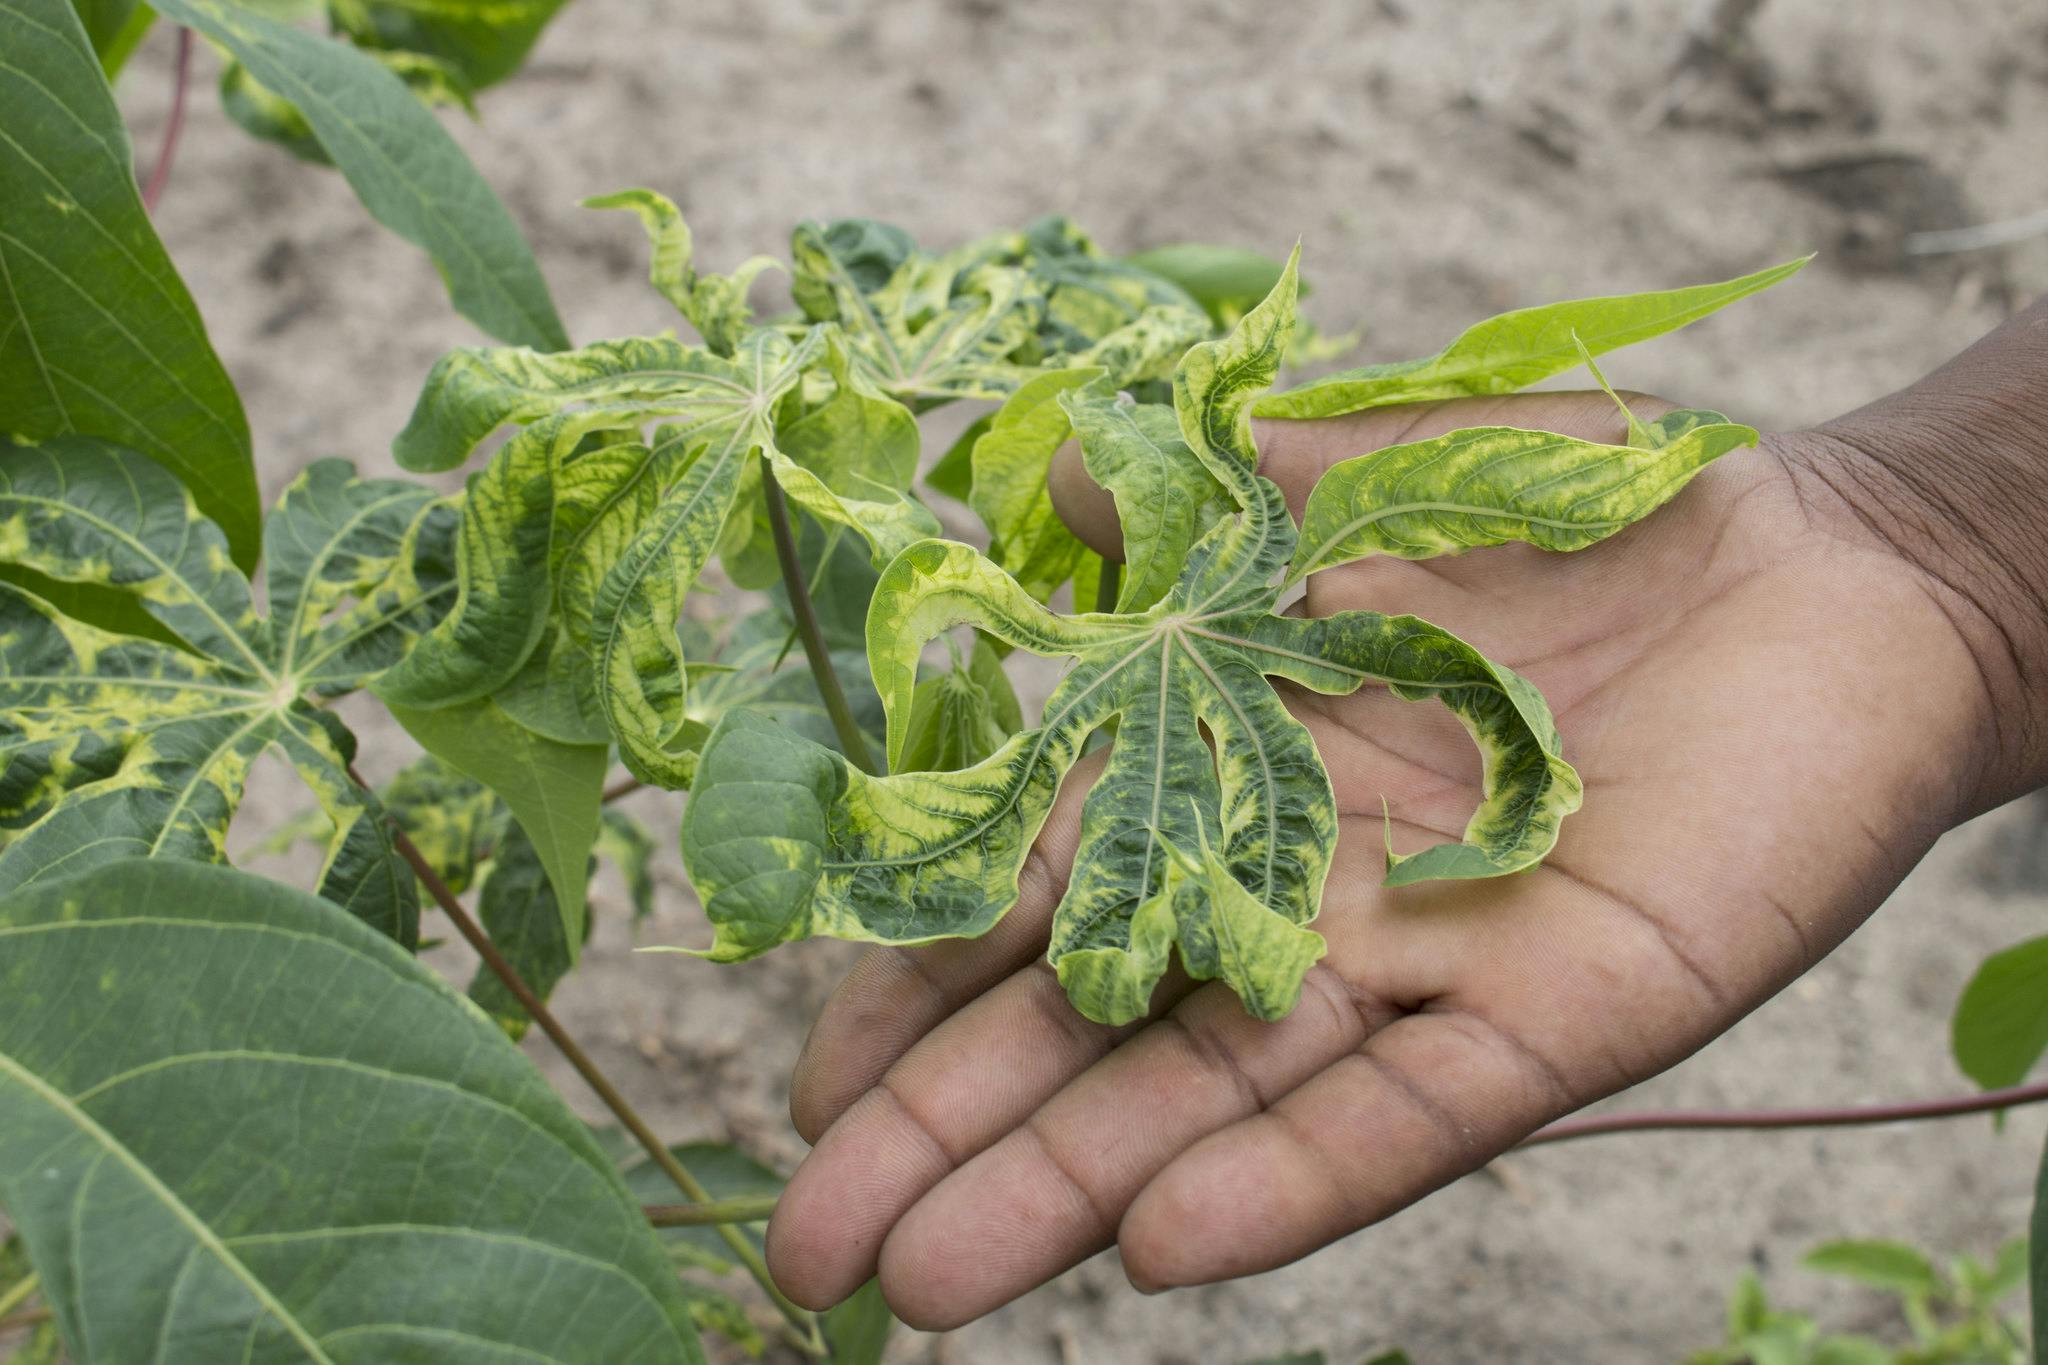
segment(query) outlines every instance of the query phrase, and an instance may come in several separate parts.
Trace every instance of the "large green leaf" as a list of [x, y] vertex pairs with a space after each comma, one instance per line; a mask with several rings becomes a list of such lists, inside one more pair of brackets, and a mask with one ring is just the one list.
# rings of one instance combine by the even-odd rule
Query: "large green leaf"
[[530, 249], [505, 208], [462, 151], [393, 71], [369, 55], [222, 0], [161, 0], [158, 9], [175, 22], [190, 26], [233, 54], [255, 80], [299, 111], [313, 135], [375, 218], [428, 253], [445, 281], [455, 308], [492, 336], [549, 350], [569, 344]]
[[1973, 976], [1959, 999], [1952, 1023], [1952, 1047], [1959, 1066], [1973, 1081], [1990, 1090], [2020, 1084], [2048, 1048], [2048, 936], [2020, 943], [1988, 958]]
[[1330, 416], [1390, 404], [1510, 392], [1576, 366], [1587, 352], [1596, 355], [1675, 330], [1786, 279], [1804, 266], [1810, 256], [1724, 282], [1667, 291], [1574, 300], [1513, 311], [1474, 325], [1432, 357], [1342, 371], [1283, 392], [1263, 396], [1255, 409], [1260, 416], [1302, 419]]
[[1547, 852], [1581, 792], [1542, 700], [1526, 682], [1428, 622], [1359, 611], [1313, 621], [1275, 615], [1280, 577], [1296, 539], [1278, 487], [1256, 474], [1249, 410], [1276, 373], [1295, 311], [1292, 264], [1277, 288], [1226, 340], [1192, 348], [1174, 376], [1180, 438], [1239, 509], [1200, 539], [1168, 594], [1144, 614], [1055, 617], [996, 565], [964, 545], [928, 540], [898, 556], [880, 580], [867, 622], [871, 672], [888, 713], [891, 768], [905, 752], [919, 657], [927, 641], [963, 621], [1033, 652], [1074, 658], [1036, 729], [1021, 733], [989, 760], [959, 773], [873, 776], [744, 711], [727, 715], [704, 752], [683, 828], [684, 859], [716, 930], [710, 957], [733, 961], [808, 934], [907, 944], [986, 931], [1017, 899], [1017, 875], [1062, 777], [1092, 732], [1114, 721], [1117, 738], [1106, 769], [1086, 800], [1071, 881], [1054, 917], [1049, 957], [1078, 1009], [1114, 1023], [1140, 1016], [1175, 946], [1193, 976], [1226, 980], [1256, 1016], [1274, 1019], [1290, 1010], [1323, 942], [1311, 930], [1335, 839], [1336, 810], [1310, 735], [1263, 680], [1270, 673], [1328, 693], [1378, 682], [1406, 699], [1438, 698], [1460, 715], [1485, 751], [1485, 794], [1463, 841], [1393, 861], [1389, 882], [1490, 875], [1530, 868]]
[[488, 698], [454, 707], [422, 709], [391, 705], [392, 716], [430, 753], [497, 793], [532, 844], [527, 853], [547, 872], [566, 966], [572, 964], [586, 934], [586, 894], [590, 855], [598, 834], [602, 787], [609, 760], [607, 746], [562, 744], [521, 726]]
[[230, 561], [223, 536], [168, 473], [131, 451], [76, 437], [0, 452], [0, 543], [8, 560], [60, 581], [90, 583], [127, 593], [185, 647], [115, 633], [67, 617], [27, 591], [0, 586], [0, 892], [130, 855], [218, 860], [250, 764], [266, 747], [278, 746], [308, 783], [332, 824], [321, 893], [405, 943], [416, 935], [417, 901], [412, 876], [395, 857], [375, 801], [348, 776], [355, 740], [322, 703], [361, 686], [421, 637], [452, 594], [448, 544], [452, 519], [432, 490], [398, 480], [359, 480], [341, 460], [318, 461], [289, 487], [265, 526], [268, 618], [256, 615], [249, 582]]
[[7, 110], [0, 138], [0, 432], [31, 441], [77, 432], [121, 442], [156, 461], [190, 487], [203, 513], [223, 528], [236, 563], [249, 568], [257, 557], [261, 516], [246, 419], [233, 387], [208, 341], [201, 319], [148, 220], [137, 190], [127, 135], [85, 32], [66, 0], [0, 0], [0, 108]]
[[1939, 1272], [1924, 1254], [1903, 1242], [1876, 1239], [1846, 1239], [1826, 1242], [1812, 1249], [1802, 1260], [1807, 1268], [1899, 1294], [1929, 1296], [1942, 1292], [1943, 1283]]
[[228, 869], [130, 861], [0, 899], [0, 1202], [22, 1231], [73, 1358], [83, 1361], [245, 1362], [700, 1362], [703, 1356], [659, 1244], [605, 1156], [523, 1055], [429, 971], [315, 899]]
[[1682, 410], [1665, 415], [1627, 445], [1609, 445], [1551, 433], [1508, 427], [1467, 428], [1427, 440], [1391, 446], [1335, 464], [1319, 479], [1306, 505], [1291, 579], [1377, 553], [1417, 559], [1521, 540], [1555, 552], [1581, 549], [1633, 523], [1670, 499], [1707, 464], [1734, 449], [1755, 444], [1758, 432], [1709, 412]]

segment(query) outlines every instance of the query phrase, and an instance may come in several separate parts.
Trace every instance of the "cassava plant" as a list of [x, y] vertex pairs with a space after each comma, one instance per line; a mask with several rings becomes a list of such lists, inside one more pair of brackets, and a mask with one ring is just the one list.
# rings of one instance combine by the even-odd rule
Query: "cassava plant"
[[[0, 1332], [26, 1329], [28, 1351], [82, 1360], [698, 1361], [700, 1331], [842, 1361], [878, 1360], [892, 1321], [873, 1284], [823, 1317], [784, 1298], [764, 1268], [760, 1231], [782, 1177], [739, 1151], [658, 1135], [547, 1007], [589, 934], [592, 859], [615, 860], [645, 910], [650, 837], [606, 802], [641, 787], [682, 794], [682, 858], [713, 926], [703, 956], [734, 962], [808, 935], [905, 944], [984, 933], [1005, 913], [1051, 798], [1083, 750], [1108, 744], [1049, 955], [1077, 1010], [1100, 1021], [1138, 1018], [1169, 961], [1228, 983], [1259, 1019], [1286, 1014], [1311, 963], [1335, 820], [1323, 762], [1268, 680], [1442, 702], [1470, 731], [1483, 759], [1478, 808], [1460, 841], [1388, 855], [1387, 883], [1512, 875], [1540, 863], [1582, 795], [1561, 732], [1529, 683], [1428, 621], [1361, 611], [1308, 620], [1283, 610], [1302, 579], [1369, 554], [1420, 558], [1515, 540], [1569, 553], [1641, 520], [1754, 430], [1698, 410], [1627, 424], [1617, 444], [1480, 426], [1339, 462], [1313, 490], [1299, 525], [1259, 469], [1252, 422], [1518, 389], [1691, 322], [1793, 274], [1797, 261], [1715, 285], [1526, 308], [1476, 325], [1434, 355], [1279, 387], [1285, 368], [1338, 350], [1297, 318], [1298, 264], [1187, 244], [1118, 259], [1062, 218], [937, 252], [867, 219], [798, 225], [786, 254], [707, 271], [674, 204], [644, 189], [590, 201], [638, 217], [653, 251], [652, 280], [692, 332], [569, 345], [511, 220], [389, 67], [491, 81], [513, 64], [552, 5], [460, 15], [353, 3], [331, 12], [357, 42], [426, 55], [382, 61], [224, 0], [164, 0], [158, 9], [234, 54], [229, 94], [335, 163], [386, 221], [436, 255], [458, 307], [511, 346], [454, 349], [435, 366], [393, 451], [409, 472], [454, 471], [510, 426], [458, 495], [317, 461], [263, 514], [240, 400], [146, 215], [90, 26], [59, 0], [0, 0], [0, 267], [0, 965]], [[299, 889], [225, 867], [250, 764], [281, 753], [312, 798], [267, 846], [316, 841], [321, 869]], [[1056, 514], [1047, 475], [1069, 441], [1120, 513], [1122, 556], [1087, 550]], [[368, 690], [427, 751], [373, 789], [334, 703]], [[511, 1043], [529, 1027], [545, 1035], [617, 1118], [617, 1131], [582, 1125]], [[432, 909], [481, 959], [465, 999], [414, 958]], [[1008, 671], [1016, 650], [1070, 661], [1040, 714], [1026, 718]], [[980, 408], [951, 448], [928, 459], [921, 416], [956, 402]], [[757, 317], [752, 301], [786, 271], [790, 309]], [[977, 546], [942, 535], [978, 518]]]

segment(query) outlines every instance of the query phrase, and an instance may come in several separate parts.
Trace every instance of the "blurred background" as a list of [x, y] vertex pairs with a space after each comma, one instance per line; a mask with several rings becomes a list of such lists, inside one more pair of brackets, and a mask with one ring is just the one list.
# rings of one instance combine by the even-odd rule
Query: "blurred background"
[[[1910, 0], [1636, 0], [1567, 4], [1339, 0], [1257, 5], [1206, 0], [572, 0], [519, 73], [454, 130], [527, 232], [576, 341], [669, 328], [631, 219], [577, 209], [582, 195], [645, 184], [679, 201], [710, 270], [785, 247], [796, 220], [849, 214], [892, 219], [939, 247], [1051, 211], [1072, 215], [1114, 252], [1195, 238], [1282, 253], [1300, 236], [1321, 327], [1364, 332], [1354, 363], [1425, 354], [1482, 315], [1555, 298], [1719, 279], [1812, 250], [1821, 258], [1792, 284], [1681, 334], [1614, 357], [1613, 380], [1769, 427], [1816, 422], [1913, 380], [2048, 287], [2048, 222], [2004, 247], [1952, 232], [2048, 211], [2048, 6], [2007, 0], [1935, 7]], [[1418, 1363], [1668, 1361], [1719, 1339], [1725, 1293], [1746, 1268], [1835, 1327], [1870, 1328], [1891, 1309], [1796, 1264], [1809, 1245], [1835, 1235], [1886, 1236], [1982, 1255], [2024, 1228], [2044, 1119], [1814, 1133], [1616, 1137], [1508, 1158], [1398, 1217], [1286, 1270], [1151, 1300], [1130, 1292], [1111, 1252], [1007, 1310], [944, 1337], [901, 1333], [891, 1357], [904, 1362], [1227, 1362], [1315, 1347], [1342, 1362], [1397, 1343]], [[156, 221], [248, 406], [266, 499], [313, 457], [341, 454], [378, 473], [435, 356], [482, 339], [451, 311], [426, 259], [371, 223], [341, 180], [233, 129], [204, 87], [218, 71], [203, 49], [191, 120]], [[2048, 924], [2048, 812], [2037, 797], [1956, 831], [1847, 947], [1721, 1041], [1614, 1106], [1849, 1104], [1967, 1090], [1946, 1051], [1946, 1018], [1976, 962]], [[784, 1117], [788, 1065], [850, 951], [821, 941], [736, 968], [634, 954], [619, 886], [600, 881], [592, 949], [558, 994], [559, 1012], [664, 1133], [739, 1141], [787, 1165], [803, 1151]], [[674, 859], [675, 799], [643, 792], [630, 805], [665, 841], [661, 908], [637, 941], [695, 944], [707, 933]], [[168, 107], [171, 35], [159, 26], [118, 91], [146, 165]], [[243, 852], [295, 809], [293, 781], [259, 772], [236, 831]], [[367, 704], [352, 711], [378, 779], [408, 756], [404, 739]], [[543, 1042], [527, 1048], [585, 1114], [598, 1112]], [[314, 868], [268, 857], [266, 868], [310, 885]], [[428, 958], [465, 979], [458, 948]]]

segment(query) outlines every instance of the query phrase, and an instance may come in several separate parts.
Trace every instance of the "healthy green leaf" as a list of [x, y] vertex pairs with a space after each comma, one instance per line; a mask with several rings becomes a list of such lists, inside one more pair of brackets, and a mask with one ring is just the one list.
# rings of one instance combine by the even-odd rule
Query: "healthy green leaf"
[[1259, 416], [1301, 419], [1329, 416], [1391, 404], [1510, 392], [1574, 367], [1586, 352], [1596, 355], [1675, 330], [1790, 277], [1805, 265], [1810, 256], [1721, 283], [1657, 292], [1574, 300], [1513, 311], [1474, 325], [1433, 357], [1343, 371], [1259, 400]]
[[428, 752], [497, 793], [531, 843], [529, 852], [546, 872], [558, 918], [557, 934], [566, 958], [563, 969], [572, 964], [586, 934], [586, 893], [590, 853], [597, 839], [603, 779], [610, 762], [606, 745], [564, 745], [520, 726], [492, 701], [486, 699], [452, 707], [421, 710], [392, 704], [390, 713]]
[[[544, 1001], [573, 966], [589, 929], [587, 916], [576, 916], [582, 937], [567, 937], [569, 917], [563, 914], [552, 881], [553, 876], [522, 827], [508, 823], [493, 847], [477, 903], [477, 916], [492, 943], [506, 956], [529, 987]], [[490, 968], [479, 965], [467, 989], [470, 999], [499, 1023], [513, 1040], [523, 1036], [531, 1021], [525, 1009]]]
[[2035, 1198], [2029, 1222], [2029, 1288], [2030, 1318], [2036, 1365], [2041, 1365], [2044, 1344], [2048, 1344], [2048, 1147], [2044, 1147], [2042, 1162], [2037, 1178]]
[[1896, 1241], [1847, 1239], [1829, 1242], [1816, 1247], [1805, 1256], [1802, 1263], [1811, 1270], [1856, 1281], [1863, 1284], [1905, 1295], [1933, 1296], [1943, 1291], [1942, 1277], [1927, 1257], [1911, 1246]]
[[1303, 926], [1315, 916], [1335, 837], [1335, 800], [1309, 734], [1263, 680], [1268, 673], [1329, 693], [1378, 682], [1406, 699], [1442, 699], [1473, 731], [1485, 754], [1485, 794], [1464, 841], [1391, 862], [1390, 883], [1517, 872], [1542, 858], [1581, 791], [1542, 701], [1528, 684], [1428, 622], [1361, 611], [1313, 621], [1273, 613], [1296, 535], [1277, 486], [1256, 475], [1249, 409], [1276, 372], [1294, 310], [1292, 265], [1279, 286], [1226, 340], [1192, 348], [1175, 374], [1175, 408], [1183, 441], [1239, 508], [1195, 544], [1173, 589], [1145, 614], [1053, 616], [996, 565], [964, 545], [928, 540], [902, 553], [883, 574], [867, 621], [871, 672], [888, 714], [890, 768], [901, 767], [919, 656], [928, 640], [964, 621], [1032, 652], [1074, 657], [1036, 729], [1019, 734], [987, 761], [961, 772], [872, 776], [745, 711], [727, 714], [705, 750], [683, 827], [683, 857], [717, 933], [708, 957], [734, 961], [807, 934], [906, 944], [984, 932], [1016, 901], [1018, 873], [1062, 777], [1094, 730], [1116, 723], [1111, 760], [1086, 801], [1071, 881], [1054, 917], [1049, 957], [1078, 1009], [1101, 1022], [1124, 1022], [1141, 1015], [1173, 945], [1195, 978], [1225, 978], [1260, 1018], [1290, 1010], [1322, 941]]
[[235, 391], [211, 346], [198, 312], [151, 226], [138, 194], [127, 135], [85, 31], [65, 0], [0, 0], [0, 107], [7, 111], [0, 147], [0, 362], [0, 434], [33, 441], [78, 432], [125, 444], [156, 461], [191, 489], [203, 513], [223, 528], [236, 562], [246, 569], [257, 559], [261, 516], [246, 419]]
[[1551, 433], [1508, 427], [1467, 428], [1427, 440], [1390, 446], [1333, 465], [1318, 481], [1305, 507], [1300, 540], [1289, 573], [1290, 580], [1376, 553], [1419, 559], [1519, 540], [1556, 552], [1582, 549], [1633, 523], [1668, 501], [1708, 463], [1734, 449], [1754, 445], [1758, 432], [1709, 412], [1686, 410], [1668, 414], [1642, 429], [1640, 444], [1610, 445]]
[[1971, 1079], [1988, 1090], [2020, 1084], [2048, 1048], [2048, 936], [2027, 941], [1992, 956], [1983, 963], [1966, 986], [1956, 1008], [1951, 1027], [1952, 1047], [1959, 1066]]
[[661, 1248], [610, 1163], [529, 1062], [431, 972], [314, 898], [227, 869], [128, 861], [0, 899], [0, 1200], [23, 1233], [74, 1360], [167, 1362], [411, 1360], [498, 1365], [506, 1361], [701, 1362], [693, 1328]]
[[255, 615], [249, 583], [230, 561], [224, 539], [169, 474], [133, 452], [76, 437], [0, 452], [0, 556], [60, 581], [91, 583], [128, 593], [184, 647], [117, 634], [65, 617], [32, 594], [0, 585], [0, 891], [136, 854], [218, 861], [250, 762], [276, 744], [310, 786], [333, 826], [320, 891], [408, 945], [416, 934], [417, 902], [411, 875], [393, 853], [375, 801], [348, 777], [354, 739], [322, 702], [355, 689], [392, 662], [431, 625], [452, 589], [448, 548], [452, 520], [431, 489], [391, 480], [358, 480], [344, 461], [318, 461], [289, 487], [265, 526], [268, 619]]
[[[279, 145], [300, 159], [316, 165], [333, 166], [332, 160], [305, 116], [289, 101], [259, 82], [241, 62], [230, 59], [224, 65], [218, 89], [225, 113], [252, 136]], [[456, 107], [476, 118], [472, 87], [459, 72], [436, 59], [414, 52], [369, 50], [366, 54], [394, 73], [421, 102], [429, 107]]]
[[977, 636], [968, 658], [962, 661], [955, 646], [952, 666], [920, 681], [913, 692], [903, 754], [896, 766], [898, 771], [954, 771], [978, 764], [1002, 747], [1023, 726], [1020, 706], [996, 650], [985, 637]]
[[780, 262], [765, 256], [751, 257], [728, 276], [700, 275], [693, 267], [693, 237], [677, 206], [665, 196], [647, 189], [628, 189], [583, 200], [585, 208], [630, 210], [640, 218], [652, 246], [651, 282], [684, 316], [716, 354], [731, 356], [746, 333], [752, 315], [746, 297], [754, 280], [767, 269], [782, 269]]
[[617, 809], [607, 808], [601, 812], [599, 834], [594, 849], [598, 856], [611, 862], [618, 868], [627, 888], [633, 920], [636, 924], [653, 913], [655, 892], [652, 865], [656, 846], [653, 836], [637, 820]]
[[227, 49], [261, 85], [296, 108], [323, 149], [341, 171], [374, 218], [427, 252], [443, 276], [456, 309], [492, 336], [548, 350], [564, 349], [569, 343], [534, 259], [512, 218], [461, 150], [395, 74], [370, 55], [220, 0], [161, 0], [157, 7], [168, 17]]
[[1218, 327], [1229, 327], [1251, 308], [1264, 299], [1281, 277], [1285, 263], [1257, 251], [1221, 245], [1181, 242], [1149, 249], [1124, 258], [1128, 264], [1173, 282], [1199, 303]]
[[896, 1320], [890, 1311], [876, 1279], [868, 1282], [852, 1295], [825, 1313], [821, 1325], [834, 1365], [881, 1365]]

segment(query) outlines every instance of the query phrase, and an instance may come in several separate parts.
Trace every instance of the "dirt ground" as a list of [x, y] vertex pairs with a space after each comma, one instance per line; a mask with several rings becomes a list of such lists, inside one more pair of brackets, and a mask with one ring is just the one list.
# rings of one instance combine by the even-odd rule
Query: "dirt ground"
[[[1300, 234], [1323, 325], [1366, 328], [1365, 359], [1420, 355], [1481, 314], [1556, 297], [1719, 278], [1814, 249], [1822, 258], [1794, 284], [1691, 331], [1614, 358], [1615, 381], [1779, 426], [1829, 417], [1918, 376], [2048, 285], [2048, 242], [1908, 261], [1903, 234], [2017, 217], [2043, 208], [2048, 150], [2048, 11], [2017, 0], [1934, 7], [1911, 0], [1769, 0], [1747, 25], [1717, 34], [1693, 0], [1508, 3], [999, 0], [573, 0], [521, 75], [483, 99], [484, 122], [456, 131], [530, 234], [573, 337], [583, 340], [668, 327], [630, 220], [577, 209], [580, 196], [640, 183], [681, 202], [713, 267], [782, 247], [796, 219], [847, 213], [894, 219], [936, 244], [1061, 210], [1119, 250], [1192, 237], [1281, 251]], [[1110, 1255], [963, 1331], [900, 1337], [891, 1358], [906, 1362], [1219, 1362], [1321, 1346], [1339, 1363], [1399, 1343], [1421, 1364], [1669, 1361], [1718, 1337], [1721, 1297], [1744, 1267], [1841, 1326], [1881, 1323], [1876, 1301], [1798, 1270], [1801, 1251], [1829, 1235], [1885, 1235], [1981, 1254], [2023, 1228], [2043, 1120], [2023, 1115], [2000, 1136], [1985, 1122], [1772, 1136], [1622, 1137], [1518, 1156], [1296, 1266], [1249, 1281], [1148, 1299], [1128, 1291]], [[428, 262], [366, 219], [338, 178], [247, 140], [202, 86], [159, 223], [248, 405], [267, 493], [314, 457], [340, 453], [378, 471], [434, 356], [477, 337], [448, 307]], [[1945, 1018], [1974, 963], [2046, 923], [2043, 807], [2013, 807], [1953, 834], [1848, 946], [1724, 1039], [1615, 1105], [1773, 1105], [1927, 1096], [1962, 1087], [1946, 1051]], [[850, 955], [831, 943], [787, 949], [740, 969], [632, 955], [617, 886], [604, 883], [594, 947], [559, 997], [562, 1014], [666, 1133], [738, 1139], [787, 1162], [802, 1152], [783, 1115], [786, 1075], [809, 1018]], [[164, 117], [170, 42], [158, 32], [121, 87], [145, 165]], [[700, 942], [705, 930], [672, 856], [648, 942]], [[260, 772], [238, 832], [239, 847], [299, 801], [288, 778]], [[403, 761], [402, 739], [372, 721], [363, 727], [379, 773]], [[632, 805], [673, 845], [674, 801], [643, 793]], [[534, 1059], [594, 1116], [573, 1076], [539, 1045]]]

